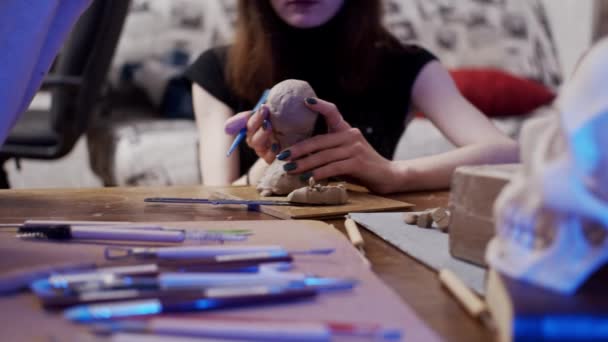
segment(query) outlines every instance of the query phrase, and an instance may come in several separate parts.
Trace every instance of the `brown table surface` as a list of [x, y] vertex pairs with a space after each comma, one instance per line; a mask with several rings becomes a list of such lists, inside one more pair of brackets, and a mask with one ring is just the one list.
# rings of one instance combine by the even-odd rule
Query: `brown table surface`
[[[170, 197], [207, 197], [218, 188], [188, 186], [190, 187], [121, 188], [71, 189], [0, 190], [0, 223], [8, 223], [21, 222], [27, 219], [42, 219], [156, 221], [253, 220], [271, 220], [276, 218], [258, 212], [249, 212], [240, 207], [220, 207], [208, 205], [173, 205], [149, 204], [142, 202], [145, 197], [163, 196]], [[451, 341], [488, 341], [493, 339], [493, 335], [465, 313], [455, 300], [442, 289], [436, 277], [436, 273], [367, 231], [361, 230], [366, 244], [365, 250], [376, 274], [399, 294], [403, 300], [411, 306], [422, 319], [444, 338]], [[390, 195], [391, 198], [416, 204], [415, 210], [447, 205], [449, 192], [445, 191]], [[343, 220], [326, 220], [326, 222], [335, 225], [339, 230], [344, 231]], [[7, 234], [0, 234], [1, 238], [6, 238]]]

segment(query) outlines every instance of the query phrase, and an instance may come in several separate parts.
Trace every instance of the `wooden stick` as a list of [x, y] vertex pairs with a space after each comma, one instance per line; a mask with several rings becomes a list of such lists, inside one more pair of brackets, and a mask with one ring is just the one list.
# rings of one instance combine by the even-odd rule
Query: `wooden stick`
[[491, 328], [493, 325], [487, 305], [467, 286], [464, 283], [455, 273], [447, 269], [443, 269], [439, 271], [439, 279], [440, 281], [458, 301], [473, 318], [481, 320], [484, 325]]
[[362, 250], [364, 246], [364, 241], [355, 221], [349, 218], [346, 218], [344, 225], [346, 229], [347, 234], [352, 244], [360, 250]]
[[360, 255], [366, 266], [371, 267], [371, 263], [365, 256], [364, 241], [355, 221], [351, 219], [347, 216], [344, 223], [345, 228], [348, 236], [351, 242], [359, 251]]

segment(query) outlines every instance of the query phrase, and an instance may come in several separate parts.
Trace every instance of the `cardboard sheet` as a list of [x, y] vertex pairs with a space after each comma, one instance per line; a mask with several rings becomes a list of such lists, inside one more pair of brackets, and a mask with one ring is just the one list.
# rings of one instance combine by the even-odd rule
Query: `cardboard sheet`
[[[440, 338], [423, 323], [408, 306], [369, 269], [359, 256], [358, 252], [343, 235], [331, 226], [319, 221], [274, 221], [227, 221], [163, 223], [163, 225], [193, 229], [252, 229], [254, 233], [247, 242], [236, 242], [232, 244], [279, 244], [290, 250], [303, 250], [317, 248], [335, 248], [336, 252], [327, 256], [301, 255], [295, 258], [296, 271], [325, 276], [357, 278], [361, 283], [352, 291], [325, 293], [310, 301], [287, 304], [220, 311], [209, 313], [195, 313], [183, 315], [188, 318], [201, 319], [210, 314], [214, 316], [264, 319], [342, 321], [357, 323], [380, 323], [384, 326], [402, 328], [406, 341], [436, 341]], [[0, 341], [39, 340], [56, 340], [60, 341], [81, 340], [86, 327], [71, 324], [62, 318], [59, 313], [51, 313], [43, 311], [34, 297], [28, 294], [0, 297], [0, 320], [4, 323], [0, 333]], [[14, 238], [14, 233], [0, 232], [0, 272], [26, 265], [31, 266], [78, 260], [103, 260], [103, 245], [87, 243], [55, 243], [47, 241], [22, 241]], [[350, 341], [366, 341], [363, 339], [346, 339]]]
[[407, 224], [403, 220], [403, 213], [350, 213], [349, 216], [354, 220], [386, 241], [428, 266], [436, 270], [447, 268], [454, 272], [470, 287], [480, 294], [484, 294], [484, 283], [485, 271], [482, 267], [451, 257], [449, 250], [449, 236], [437, 229], [427, 229]]
[[[260, 210], [265, 213], [281, 219], [324, 219], [334, 217], [340, 217], [350, 212], [364, 212], [397, 211], [411, 208], [415, 205], [408, 203], [373, 195], [367, 192], [350, 190], [350, 187], [348, 192], [349, 198], [348, 203], [341, 205], [315, 206], [306, 207], [298, 206], [261, 206]], [[245, 199], [248, 200], [263, 199], [286, 200], [286, 197], [260, 197], [254, 187], [234, 187], [223, 189], [217, 196], [223, 195], [227, 198]]]

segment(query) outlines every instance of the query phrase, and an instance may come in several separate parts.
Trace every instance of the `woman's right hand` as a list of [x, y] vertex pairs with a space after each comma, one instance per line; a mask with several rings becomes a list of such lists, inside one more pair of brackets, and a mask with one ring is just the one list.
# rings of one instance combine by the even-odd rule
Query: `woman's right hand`
[[225, 133], [232, 135], [237, 134], [242, 128], [246, 127], [247, 131], [246, 142], [256, 153], [259, 157], [263, 159], [269, 164], [273, 162], [280, 148], [273, 134], [271, 125], [268, 119], [269, 115], [269, 109], [266, 105], [262, 105], [253, 115], [251, 111], [241, 112], [229, 118], [225, 124]]

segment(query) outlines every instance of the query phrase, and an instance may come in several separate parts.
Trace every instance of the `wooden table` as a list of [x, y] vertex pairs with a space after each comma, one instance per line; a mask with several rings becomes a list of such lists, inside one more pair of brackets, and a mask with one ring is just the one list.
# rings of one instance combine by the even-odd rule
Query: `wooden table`
[[[257, 212], [248, 212], [241, 207], [237, 208], [218, 207], [206, 205], [173, 205], [147, 204], [142, 201], [146, 197], [160, 196], [175, 197], [207, 197], [219, 189], [206, 187], [166, 187], [162, 188], [114, 188], [80, 189], [18, 190], [0, 190], [0, 223], [21, 222], [26, 219], [114, 220], [137, 221], [253, 220], [271, 220], [276, 218]], [[468, 316], [457, 303], [441, 287], [434, 272], [367, 231], [362, 231], [366, 244], [366, 253], [373, 265], [373, 270], [409, 304], [432, 328], [448, 341], [488, 341], [493, 339], [493, 335]], [[392, 198], [416, 204], [416, 210], [447, 205], [448, 199], [448, 191], [392, 195]], [[343, 220], [326, 220], [331, 224], [343, 231]], [[8, 234], [1, 234], [0, 238], [7, 238]], [[11, 258], [7, 254], [1, 258]]]

